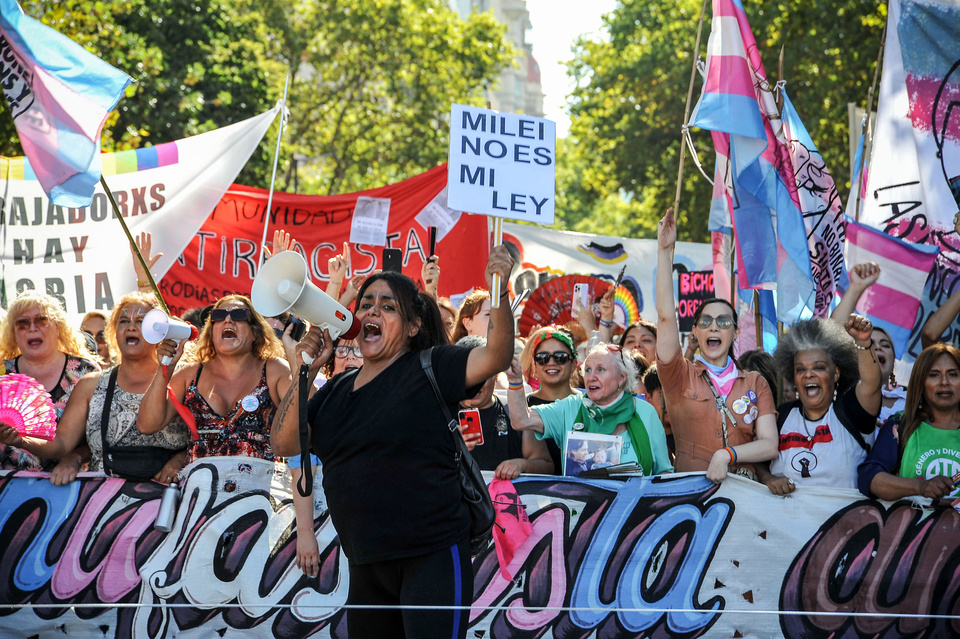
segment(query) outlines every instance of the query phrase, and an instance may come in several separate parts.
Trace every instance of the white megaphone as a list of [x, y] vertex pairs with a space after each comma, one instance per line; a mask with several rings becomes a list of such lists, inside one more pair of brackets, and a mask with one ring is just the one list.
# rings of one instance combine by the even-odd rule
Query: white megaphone
[[[178, 319], [168, 317], [162, 309], [157, 308], [148, 312], [143, 318], [141, 331], [145, 341], [151, 344], [157, 344], [166, 339], [171, 339], [177, 342], [196, 339], [199, 333], [198, 329], [193, 325]], [[161, 363], [166, 366], [172, 362], [172, 357], [164, 356]]]
[[[309, 276], [307, 263], [301, 255], [294, 251], [284, 251], [273, 256], [261, 266], [252, 286], [251, 300], [255, 309], [265, 317], [273, 317], [288, 311], [328, 331], [332, 339], [354, 339], [360, 333], [360, 323], [349, 310], [312, 283]], [[304, 361], [312, 362], [312, 358], [304, 354]]]

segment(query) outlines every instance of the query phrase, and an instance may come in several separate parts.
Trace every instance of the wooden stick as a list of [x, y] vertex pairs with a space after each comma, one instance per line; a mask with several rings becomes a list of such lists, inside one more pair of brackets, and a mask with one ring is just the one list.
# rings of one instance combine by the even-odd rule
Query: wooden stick
[[[495, 274], [492, 279], [491, 289], [491, 308], [499, 308], [500, 304], [500, 299], [503, 288], [505, 284], [501, 279], [499, 275]], [[503, 223], [503, 219], [499, 217], [493, 217], [493, 247], [503, 244], [503, 232], [502, 227]]]
[[682, 179], [684, 168], [685, 154], [686, 146], [685, 148], [684, 136], [688, 125], [694, 86], [696, 75], [702, 31], [702, 27], [708, 3], [709, 0], [704, 0], [698, 24], [697, 35], [689, 84], [681, 133], [681, 143], [677, 183], [675, 199], [673, 208], [678, 221], [680, 210], [679, 206], [682, 186]]
[[762, 318], [759, 309], [759, 291], [754, 288], [753, 295], [753, 305], [755, 325], [757, 347], [763, 350], [763, 339]]
[[129, 230], [114, 198], [102, 174], [101, 175], [100, 182], [111, 204], [115, 214], [121, 225], [131, 245], [131, 249], [145, 271], [148, 281], [163, 311], [170, 316], [169, 310], [163, 299], [158, 287], [149, 268], [136, 244], [135, 240]]
[[890, 22], [887, 22], [882, 33], [878, 56], [873, 79], [868, 95], [865, 124], [863, 128], [864, 144], [864, 148], [861, 154], [860, 165], [857, 174], [857, 185], [851, 185], [851, 188], [856, 188], [856, 192], [854, 216], [855, 221], [859, 222], [860, 206], [862, 198], [863, 171], [865, 164], [867, 149], [867, 142], [870, 138], [871, 131], [872, 109], [874, 94], [878, 81], [884, 53], [886, 32]]

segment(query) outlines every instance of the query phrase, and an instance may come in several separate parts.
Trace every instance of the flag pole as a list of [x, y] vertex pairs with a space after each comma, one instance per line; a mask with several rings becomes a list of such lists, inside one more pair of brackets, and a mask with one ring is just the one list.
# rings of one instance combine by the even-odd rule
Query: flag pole
[[757, 347], [762, 350], [763, 348], [763, 341], [762, 318], [759, 311], [759, 291], [754, 288], [753, 295], [753, 304], [756, 339]]
[[698, 24], [696, 41], [684, 114], [683, 125], [681, 131], [681, 143], [677, 184], [674, 205], [673, 207], [675, 215], [679, 218], [679, 208], [682, 185], [682, 178], [684, 169], [685, 153], [686, 148], [684, 141], [684, 137], [687, 131], [691, 107], [692, 98], [696, 75], [702, 31], [705, 14], [709, 0], [704, 0]]
[[145, 261], [121, 213], [112, 193], [101, 173], [100, 182], [110, 202], [114, 212], [122, 227], [130, 243], [131, 249], [135, 256], [142, 266], [148, 281], [163, 311], [170, 316], [169, 310], [163, 299], [149, 267]]
[[851, 185], [851, 188], [856, 188], [856, 192], [854, 216], [855, 221], [859, 222], [860, 207], [862, 192], [862, 186], [864, 182], [863, 170], [865, 163], [867, 151], [867, 143], [870, 138], [873, 100], [884, 55], [885, 41], [887, 29], [889, 25], [889, 21], [887, 21], [882, 32], [880, 45], [873, 80], [868, 94], [867, 107], [863, 131], [864, 139], [864, 149], [861, 154], [860, 165], [857, 174], [857, 185]]
[[264, 221], [264, 226], [260, 248], [261, 250], [259, 264], [262, 265], [265, 260], [264, 248], [266, 244], [274, 191], [278, 165], [279, 155], [286, 116], [286, 105], [290, 75], [287, 74], [285, 82], [283, 97], [281, 102], [280, 121], [279, 125], [270, 185], [266, 213]]

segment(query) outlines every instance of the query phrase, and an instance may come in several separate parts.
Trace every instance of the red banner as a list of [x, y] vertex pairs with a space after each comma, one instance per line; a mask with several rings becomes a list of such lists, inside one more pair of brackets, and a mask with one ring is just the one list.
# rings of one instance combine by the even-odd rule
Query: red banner
[[[339, 253], [350, 235], [351, 221], [358, 196], [390, 198], [387, 247], [403, 249], [403, 273], [419, 282], [421, 267], [429, 252], [429, 234], [414, 218], [447, 184], [447, 168], [443, 165], [404, 181], [367, 191], [331, 196], [313, 196], [274, 192], [267, 240], [272, 243], [273, 231], [278, 228], [290, 232], [296, 242], [295, 249], [307, 259], [315, 283], [324, 290], [329, 279], [327, 272], [328, 259]], [[229, 292], [249, 295], [257, 267], [269, 192], [265, 190], [235, 184], [227, 192], [195, 237], [160, 282], [160, 289], [172, 313], [179, 315], [191, 308], [207, 306]], [[489, 251], [486, 216], [464, 214], [458, 223], [436, 246], [441, 272], [439, 293], [446, 296], [485, 286], [484, 270]], [[367, 274], [381, 267], [381, 247], [352, 243], [350, 268], [346, 278]]]

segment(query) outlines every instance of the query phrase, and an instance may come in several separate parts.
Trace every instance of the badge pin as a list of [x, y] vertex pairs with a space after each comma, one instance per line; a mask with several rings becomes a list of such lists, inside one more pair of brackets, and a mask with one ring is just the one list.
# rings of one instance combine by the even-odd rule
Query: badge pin
[[743, 420], [745, 424], [750, 424], [754, 421], [754, 417], [750, 414], [749, 413], [745, 415], [744, 414]]
[[748, 403], [745, 398], [741, 398], [734, 401], [733, 406], [733, 411], [738, 414], [742, 415], [742, 414], [746, 413], [748, 407]]
[[749, 390], [747, 394], [749, 401], [756, 403], [758, 398], [756, 394], [753, 390]]
[[248, 395], [243, 397], [241, 401], [241, 407], [247, 412], [252, 412], [256, 411], [259, 407], [260, 403], [257, 397], [253, 395]]
[[758, 408], [755, 406], [751, 406], [749, 411], [749, 415], [751, 419], [752, 420], [756, 419], [758, 415]]

